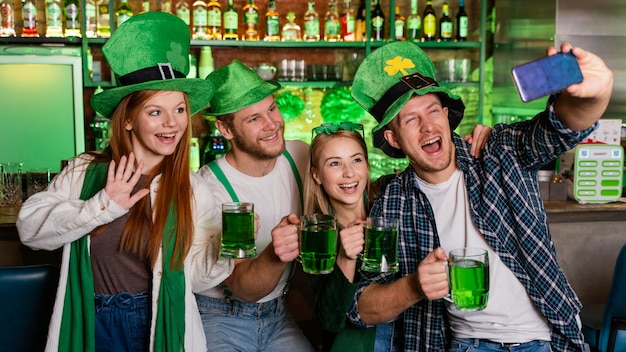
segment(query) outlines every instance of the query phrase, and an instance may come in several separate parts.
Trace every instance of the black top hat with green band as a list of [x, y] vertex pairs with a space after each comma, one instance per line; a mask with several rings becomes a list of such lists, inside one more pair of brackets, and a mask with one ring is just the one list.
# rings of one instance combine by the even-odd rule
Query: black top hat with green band
[[199, 78], [185, 78], [189, 71], [189, 60], [190, 32], [188, 26], [179, 18], [172, 14], [161, 12], [148, 12], [131, 17], [120, 26], [102, 48], [103, 53], [115, 76], [117, 87], [106, 90], [92, 97], [91, 104], [94, 109], [105, 117], [109, 117], [123, 98], [131, 93], [142, 90], [161, 90], [186, 92], [190, 107], [190, 116], [206, 107], [212, 97], [214, 89], [211, 83]]
[[280, 82], [272, 81], [265, 81], [253, 70], [238, 60], [234, 59], [230, 64], [222, 67], [210, 73], [205, 79], [213, 84], [216, 90], [210, 102], [210, 107], [207, 113], [217, 116], [233, 113], [261, 101], [281, 88]]
[[413, 95], [424, 95], [430, 93], [438, 94], [443, 106], [449, 109], [449, 119], [451, 130], [455, 129], [461, 121], [465, 107], [460, 97], [456, 96], [447, 89], [439, 86], [435, 79], [435, 71], [433, 63], [423, 50], [413, 43], [407, 42], [394, 42], [381, 47], [366, 57], [359, 67], [354, 78], [351, 94], [353, 98], [380, 123], [373, 129], [374, 145], [382, 150], [388, 155], [395, 158], [401, 158], [405, 156], [402, 151], [389, 145], [384, 138], [383, 133], [386, 127], [399, 112]]

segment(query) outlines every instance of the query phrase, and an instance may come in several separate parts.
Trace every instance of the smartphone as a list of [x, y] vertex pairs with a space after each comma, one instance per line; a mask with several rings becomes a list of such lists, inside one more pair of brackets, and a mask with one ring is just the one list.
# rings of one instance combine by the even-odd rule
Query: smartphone
[[573, 84], [582, 82], [583, 76], [575, 56], [570, 52], [561, 52], [554, 55], [549, 56], [517, 66], [512, 69], [512, 76], [522, 101], [527, 102], [558, 92]]

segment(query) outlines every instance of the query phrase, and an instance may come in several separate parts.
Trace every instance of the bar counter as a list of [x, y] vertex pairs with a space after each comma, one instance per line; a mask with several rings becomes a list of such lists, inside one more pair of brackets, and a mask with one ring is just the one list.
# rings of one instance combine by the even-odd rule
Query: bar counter
[[[545, 201], [551, 232], [559, 261], [570, 283], [584, 304], [605, 302], [610, 287], [616, 259], [620, 249], [626, 241], [626, 199], [622, 198], [620, 202], [601, 204], [580, 204], [574, 201]], [[17, 216], [17, 209], [0, 208], [0, 266], [42, 263], [45, 262], [57, 264], [60, 257], [60, 250], [53, 252], [31, 250], [20, 244], [15, 223]]]

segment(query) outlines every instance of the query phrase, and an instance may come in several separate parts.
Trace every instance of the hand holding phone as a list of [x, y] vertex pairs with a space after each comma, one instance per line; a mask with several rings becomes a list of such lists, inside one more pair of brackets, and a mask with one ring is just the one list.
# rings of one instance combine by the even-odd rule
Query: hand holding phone
[[560, 91], [573, 84], [582, 82], [583, 78], [581, 71], [576, 58], [571, 52], [561, 52], [556, 54], [514, 67], [511, 72], [522, 102], [528, 102]]

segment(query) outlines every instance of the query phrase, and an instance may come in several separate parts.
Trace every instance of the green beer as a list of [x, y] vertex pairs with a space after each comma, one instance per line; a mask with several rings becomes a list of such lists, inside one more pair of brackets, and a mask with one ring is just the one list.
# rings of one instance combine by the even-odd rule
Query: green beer
[[368, 217], [365, 233], [365, 242], [361, 270], [369, 272], [397, 272], [399, 268], [398, 265], [398, 219], [377, 217]]
[[483, 261], [471, 259], [455, 259], [450, 267], [450, 277], [451, 293], [452, 299], [457, 309], [468, 311], [480, 310], [486, 308], [489, 289], [489, 273], [488, 266]]
[[256, 254], [256, 249], [254, 235], [254, 215], [252, 203], [224, 203], [222, 207], [222, 235], [220, 256], [231, 258], [243, 258], [254, 257]]
[[337, 236], [336, 221], [333, 217], [320, 214], [304, 215], [303, 218], [299, 235], [300, 257], [303, 269], [306, 273], [313, 274], [326, 274], [333, 271], [337, 253]]

